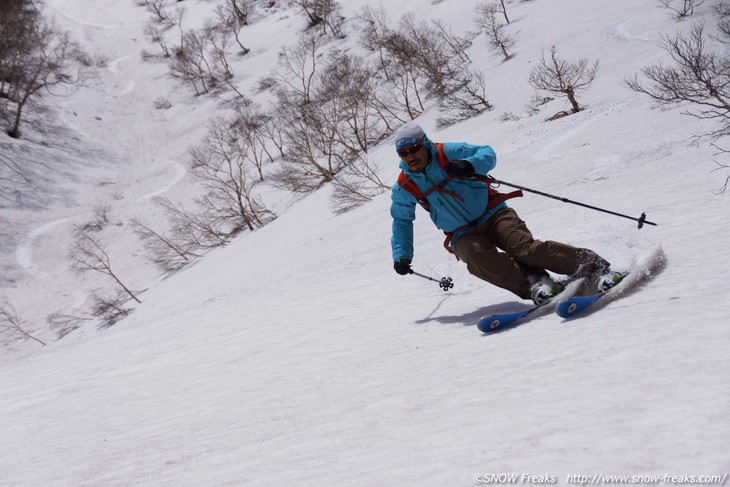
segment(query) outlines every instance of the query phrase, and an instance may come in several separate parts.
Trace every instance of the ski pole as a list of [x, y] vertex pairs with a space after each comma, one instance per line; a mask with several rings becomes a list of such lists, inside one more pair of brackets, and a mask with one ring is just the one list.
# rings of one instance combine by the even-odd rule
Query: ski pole
[[557, 196], [515, 184], [499, 180], [487, 175], [483, 175], [475, 173], [471, 173], [467, 177], [490, 183], [501, 184], [512, 187], [532, 193], [583, 207], [621, 217], [633, 220], [638, 222], [638, 228], [641, 229], [645, 223], [646, 224], [657, 226], [657, 223], [646, 220], [646, 213], [642, 212], [641, 216], [637, 218], [605, 209], [579, 202], [574, 201], [563, 197]]
[[445, 277], [440, 280], [427, 276], [411, 270], [411, 274], [415, 275], [433, 282], [438, 282], [440, 287], [445, 291], [447, 291], [454, 286], [451, 277]]

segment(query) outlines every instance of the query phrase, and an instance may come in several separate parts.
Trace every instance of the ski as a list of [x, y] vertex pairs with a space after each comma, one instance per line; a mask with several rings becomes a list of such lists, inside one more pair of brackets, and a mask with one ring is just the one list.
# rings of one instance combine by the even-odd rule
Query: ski
[[563, 291], [547, 302], [539, 305], [535, 305], [525, 310], [511, 313], [487, 315], [478, 321], [478, 329], [484, 333], [490, 333], [510, 326], [518, 322], [524, 322], [548, 314], [552, 311], [557, 300], [565, 299], [576, 294], [580, 289], [585, 279], [581, 278], [573, 281], [568, 284]]
[[479, 320], [478, 325], [479, 330], [485, 333], [489, 333], [508, 326], [520, 320], [525, 321], [525, 318], [529, 316], [533, 318], [546, 313], [535, 314], [539, 311], [547, 308], [550, 302], [548, 302], [543, 304], [534, 306], [524, 311], [504, 314], [496, 314], [483, 317]]
[[606, 295], [612, 290], [620, 286], [625, 280], [630, 273], [626, 273], [619, 282], [618, 282], [609, 289], [585, 296], [574, 296], [563, 300], [558, 303], [556, 307], [556, 313], [563, 318], [571, 318], [586, 310]]
[[666, 263], [666, 257], [660, 246], [642, 263], [630, 270], [616, 285], [605, 291], [583, 296], [573, 296], [560, 299], [555, 309], [557, 314], [564, 318], [572, 318], [598, 306], [602, 306], [627, 294], [647, 281], [662, 270]]

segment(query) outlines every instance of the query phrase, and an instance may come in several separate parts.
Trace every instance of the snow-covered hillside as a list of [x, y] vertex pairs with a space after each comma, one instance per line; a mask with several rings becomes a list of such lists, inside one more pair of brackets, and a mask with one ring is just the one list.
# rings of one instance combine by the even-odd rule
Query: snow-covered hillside
[[[152, 48], [142, 34], [150, 14], [132, 0], [46, 0], [48, 12], [92, 53], [109, 59], [96, 84], [63, 98], [45, 98], [50, 110], [36, 114], [19, 141], [0, 133], [0, 149], [13, 161], [14, 201], [0, 208], [0, 296], [6, 296], [46, 347], [27, 339], [0, 350], [0, 486], [305, 486], [474, 485], [490, 474], [545, 475], [564, 485], [579, 475], [724, 475], [730, 472], [729, 324], [725, 305], [730, 297], [730, 237], [727, 196], [715, 194], [728, 174], [715, 170], [715, 149], [705, 141], [692, 145], [692, 136], [712, 130], [713, 125], [681, 113], [689, 107], [659, 108], [621, 82], [649, 63], [670, 61], [657, 42], [663, 34], [688, 31], [697, 20], [714, 26], [713, 1], [707, 1], [692, 18], [679, 22], [655, 1], [508, 0], [515, 57], [506, 62], [487, 48], [482, 35], [469, 54], [486, 75], [493, 111], [439, 131], [435, 106], [417, 119], [434, 141], [463, 141], [492, 145], [499, 158], [494, 177], [638, 217], [644, 211], [658, 226], [639, 229], [629, 221], [533, 195], [510, 202], [537, 237], [592, 248], [622, 270], [662, 246], [669, 262], [665, 270], [638, 291], [584, 318], [565, 322], [553, 314], [494, 335], [482, 335], [475, 326], [480, 315], [525, 307], [514, 296], [475, 279], [441, 247], [443, 237], [419, 209], [414, 270], [431, 276], [452, 276], [456, 287], [446, 294], [430, 281], [393, 273], [390, 251], [389, 194], [341, 215], [333, 211], [329, 186], [299, 199], [287, 195], [276, 201], [278, 219], [166, 278], [146, 260], [129, 223], [133, 217], [159, 218], [150, 199], [160, 195], [184, 202], [194, 186], [187, 174], [188, 148], [205, 134], [207, 121], [225, 109], [217, 99], [192, 96], [190, 89], [166, 76], [165, 64], [142, 60], [141, 52]], [[73, 274], [67, 258], [73, 227], [90, 221], [106, 205], [110, 224], [101, 232], [118, 273], [135, 289], [147, 289], [132, 315], [107, 329], [92, 321], [58, 341], [44, 321], [50, 313], [83, 308], [95, 288], [109, 285], [102, 276]], [[550, 123], [543, 119], [570, 106], [558, 98], [531, 117], [526, 107], [535, 92], [526, 79], [543, 50], [554, 44], [566, 58], [600, 60], [600, 73], [590, 89], [579, 96], [586, 110]], [[273, 69], [280, 48], [295, 41], [307, 22], [281, 1], [277, 11], [242, 30], [253, 51], [238, 61], [236, 82], [248, 90]], [[393, 20], [410, 11], [419, 19], [440, 18], [459, 32], [476, 29], [471, 20], [476, 2], [464, 0], [407, 0], [385, 8]], [[390, 139], [372, 151], [384, 181], [395, 181], [398, 160]], [[215, 1], [185, 0], [190, 23], [202, 22]], [[368, 1], [340, 1], [348, 23]], [[360, 50], [353, 34], [338, 47]], [[154, 108], [160, 96], [171, 102], [168, 110]]]

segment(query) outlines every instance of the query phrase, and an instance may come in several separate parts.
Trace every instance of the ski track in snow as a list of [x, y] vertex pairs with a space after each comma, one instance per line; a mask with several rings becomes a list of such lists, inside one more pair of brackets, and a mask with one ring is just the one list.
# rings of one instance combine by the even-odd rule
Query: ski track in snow
[[175, 175], [166, 185], [151, 193], [138, 198], [136, 202], [144, 202], [161, 195], [167, 192], [184, 179], [187, 174], [187, 171], [181, 163], [165, 158], [159, 158], [170, 164], [175, 169]]
[[[621, 269], [661, 244], [672, 262], [639, 292], [610, 303], [592, 316], [565, 322], [548, 315], [494, 336], [479, 336], [473, 322], [481, 315], [526, 305], [510, 294], [476, 280], [440, 247], [443, 237], [419, 209], [416, 229], [416, 270], [455, 277], [455, 292], [445, 293], [426, 280], [394, 275], [390, 260], [389, 194], [349, 212], [333, 214], [327, 188], [296, 199], [273, 221], [152, 285], [133, 314], [106, 330], [91, 321], [59, 341], [47, 327], [48, 346], [21, 342], [0, 369], [0, 451], [1, 487], [155, 487], [280, 485], [363, 487], [399, 485], [429, 487], [475, 485], [477, 473], [556, 474], [556, 485], [566, 485], [567, 474], [724, 474], [729, 468], [730, 437], [727, 346], [730, 336], [724, 304], [728, 299], [727, 199], [712, 195], [714, 181], [688, 161], [712, 165], [712, 150], [689, 147], [683, 141], [700, 123], [673, 110], [650, 110], [648, 102], [604, 82], [605, 93], [592, 89], [585, 97], [590, 110], [549, 124], [524, 118], [518, 130], [489, 113], [442, 131], [434, 129], [436, 114], [430, 109], [418, 120], [435, 139], [486, 140], [500, 154], [515, 146], [516, 176], [537, 178], [540, 189], [570, 187], [578, 200], [610, 199], [612, 209], [647, 205], [650, 219], [660, 225], [639, 230], [622, 220], [586, 216], [583, 209], [551, 206], [534, 197], [513, 203], [541, 235], [604, 250]], [[140, 10], [132, 0], [50, 0], [64, 9], [62, 23], [75, 12], [92, 22], [79, 21], [78, 34], [113, 58], [97, 90], [80, 91], [59, 115], [88, 132], [100, 152], [125, 155], [94, 174], [92, 164], [79, 179], [88, 183], [85, 205], [114, 200], [120, 211], [136, 210], [186, 177], [179, 149], [191, 144], [193, 129], [179, 121], [186, 115], [198, 124], [219, 113], [201, 97], [156, 121], [148, 98], [174, 94], [181, 88], [170, 79], [146, 77], [148, 66], [128, 55], [143, 37], [104, 23], [136, 23]], [[655, 43], [631, 35], [631, 31], [673, 31], [680, 25], [646, 5], [647, 25], [615, 9], [640, 8], [634, 0], [595, 3], [563, 0], [556, 2], [510, 2], [519, 15], [519, 55], [490, 74], [504, 86], [517, 86], [525, 76], [519, 65], [538, 58], [543, 39], [605, 49], [605, 74], [656, 55]], [[43, 267], [67, 218], [79, 207], [57, 207], [20, 233], [21, 244], [7, 251], [46, 293], [8, 288], [45, 318], [60, 294], [64, 306], [89, 306], [89, 286], [60, 265], [48, 282]], [[113, 257], [124, 277], [149, 271], [128, 255], [140, 249], [131, 232], [117, 231]], [[457, 0], [450, 2], [410, 2], [422, 19], [432, 14], [463, 26], [463, 13], [474, 5]], [[300, 24], [295, 13], [281, 9], [288, 31], [261, 18], [268, 42], [279, 41]], [[569, 6], [586, 29], [565, 28], [552, 3]], [[373, 148], [373, 157], [394, 164], [391, 142]], [[183, 2], [199, 21], [208, 0]], [[505, 110], [523, 105], [527, 99], [516, 94], [505, 101]], [[237, 67], [248, 70], [257, 58], [248, 55]], [[367, 0], [342, 3], [353, 12]], [[474, 56], [490, 62], [481, 45]]]
[[[109, 63], [107, 67], [108, 71], [116, 76], [120, 76], [119, 64], [134, 57], [138, 55], [137, 53], [132, 54], [120, 57]], [[127, 95], [131, 93], [136, 89], [137, 85], [136, 81], [132, 79], [129, 79], [125, 87], [122, 91], [115, 95], [120, 97]]]
[[33, 258], [33, 247], [40, 237], [54, 229], [58, 225], [71, 221], [69, 217], [65, 217], [40, 226], [28, 233], [16, 250], [16, 259], [19, 265], [24, 269], [35, 276], [44, 279], [50, 279], [49, 275], [39, 270], [35, 264]]
[[[138, 52], [124, 56], [120, 57], [108, 63], [107, 69], [114, 74], [118, 76], [119, 72], [118, 65], [124, 61], [138, 56]], [[131, 79], [130, 82], [134, 82]]]
[[97, 28], [104, 29], [122, 29], [127, 28], [134, 27], [134, 24], [103, 24], [84, 20], [72, 14], [71, 14], [59, 7], [61, 0], [56, 0], [51, 6], [54, 10], [64, 17], [68, 19], [81, 25]]
[[[35, 276], [46, 280], [51, 279], [49, 275], [39, 270], [33, 259], [33, 248], [39, 241], [40, 237], [62, 223], [70, 221], [70, 217], [66, 217], [41, 225], [28, 233], [16, 249], [16, 260], [23, 269]], [[155, 158], [164, 161], [174, 168], [174, 176], [165, 184], [149, 194], [136, 198], [137, 203], [146, 202], [169, 191], [186, 177], [187, 171], [184, 166], [180, 163], [164, 157]], [[73, 129], [80, 135], [89, 140], [97, 139], [83, 129], [68, 113], [74, 113], [72, 100], [60, 104], [59, 116], [65, 125]], [[53, 9], [68, 19], [79, 24], [99, 29], [116, 29], [130, 27], [127, 25], [111, 25], [85, 21], [65, 11], [59, 7], [60, 0], [58, 0], [52, 4]], [[119, 68], [120, 64], [128, 60], [136, 58], [139, 54], [135, 53], [119, 57], [108, 63], [106, 70], [116, 76], [124, 76]], [[137, 84], [134, 79], [127, 79], [125, 87], [118, 94], [107, 94], [115, 98], [129, 95], [135, 91]]]
[[655, 42], [654, 38], [631, 34], [627, 28], [627, 24], [633, 19], [627, 19], [627, 20], [618, 24], [613, 27], [613, 32], [619, 39], [628, 40], [636, 40], [650, 42]]

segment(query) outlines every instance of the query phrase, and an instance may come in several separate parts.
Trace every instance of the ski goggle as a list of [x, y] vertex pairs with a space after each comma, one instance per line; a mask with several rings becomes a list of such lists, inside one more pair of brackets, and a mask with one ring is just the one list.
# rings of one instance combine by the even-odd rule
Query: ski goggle
[[414, 154], [420, 150], [423, 146], [424, 145], [420, 143], [415, 145], [408, 148], [402, 150], [398, 150], [397, 153], [401, 158], [405, 157], [409, 155]]
[[424, 135], [419, 141], [419, 142], [409, 147], [396, 151], [398, 155], [402, 158], [415, 153], [419, 151], [423, 145], [423, 141], [425, 137]]

